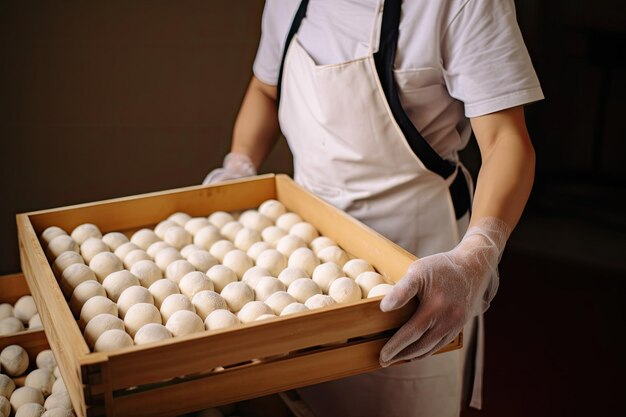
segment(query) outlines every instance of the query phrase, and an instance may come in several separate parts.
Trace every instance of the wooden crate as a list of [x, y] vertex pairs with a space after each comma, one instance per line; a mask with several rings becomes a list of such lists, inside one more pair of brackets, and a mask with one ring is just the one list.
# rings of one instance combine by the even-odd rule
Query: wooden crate
[[[107, 353], [91, 353], [86, 344], [56, 281], [37, 236], [48, 226], [56, 225], [70, 231], [78, 225], [88, 222], [97, 224], [103, 232], [135, 230], [142, 227], [151, 227], [174, 212], [182, 211], [194, 216], [205, 216], [217, 210], [236, 211], [256, 207], [269, 198], [280, 200], [286, 207], [317, 227], [321, 233], [333, 239], [350, 254], [367, 260], [380, 272], [391, 280], [398, 280], [415, 257], [357, 221], [304, 190], [285, 175], [267, 175], [211, 186], [200, 186], [17, 215], [22, 267], [41, 315], [44, 327], [78, 416], [169, 416], [339, 378], [380, 368], [377, 355], [391, 333], [410, 317], [416, 306], [412, 304], [391, 313], [380, 313], [379, 298], [362, 300], [357, 302], [217, 331], [205, 332]], [[442, 351], [457, 349], [462, 345], [460, 336]]]

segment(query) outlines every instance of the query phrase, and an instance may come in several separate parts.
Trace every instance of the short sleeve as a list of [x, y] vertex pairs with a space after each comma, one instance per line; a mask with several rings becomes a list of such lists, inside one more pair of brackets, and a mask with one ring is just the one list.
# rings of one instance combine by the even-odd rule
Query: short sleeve
[[299, 0], [267, 0], [264, 8], [261, 29], [262, 30], [259, 45], [253, 66], [253, 72], [256, 78], [265, 83], [271, 85], [277, 85], [278, 78], [285, 40], [296, 10], [299, 4]]
[[444, 74], [450, 95], [464, 103], [466, 117], [475, 117], [539, 100], [544, 98], [539, 82], [516, 20], [515, 8], [513, 0], [468, 0], [449, 25], [442, 40], [442, 51]]

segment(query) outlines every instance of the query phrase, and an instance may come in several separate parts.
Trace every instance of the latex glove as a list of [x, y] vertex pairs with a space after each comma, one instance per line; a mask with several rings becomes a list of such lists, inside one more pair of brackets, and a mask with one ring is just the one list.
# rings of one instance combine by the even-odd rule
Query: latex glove
[[497, 267], [511, 228], [502, 220], [491, 217], [480, 219], [477, 224], [469, 229], [460, 243], [451, 251], [424, 257], [411, 264], [405, 275], [383, 299], [380, 306], [381, 310], [385, 312], [397, 309], [403, 306], [414, 297], [419, 297], [419, 305], [412, 317], [393, 335], [380, 352], [380, 364], [384, 367], [398, 361], [422, 358], [430, 355], [449, 343], [459, 334], [468, 320], [474, 316], [484, 312], [488, 307], [497, 290], [499, 280]]
[[204, 185], [226, 180], [235, 179], [256, 175], [257, 172], [255, 167], [251, 160], [247, 155], [240, 153], [228, 153], [224, 159], [222, 167], [213, 170], [206, 176], [202, 183]]

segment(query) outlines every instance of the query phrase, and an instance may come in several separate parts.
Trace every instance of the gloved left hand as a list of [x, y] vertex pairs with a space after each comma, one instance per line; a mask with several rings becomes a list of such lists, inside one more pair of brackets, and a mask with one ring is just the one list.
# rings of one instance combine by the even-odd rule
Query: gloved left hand
[[454, 339], [469, 319], [485, 311], [497, 290], [499, 280], [497, 266], [510, 232], [510, 227], [502, 220], [491, 217], [479, 219], [473, 227], [469, 229], [460, 243], [451, 251], [424, 257], [411, 264], [405, 275], [383, 299], [380, 306], [383, 312], [399, 309], [414, 297], [418, 296], [419, 304], [413, 316], [394, 334], [382, 349], [380, 355], [380, 364], [384, 367], [398, 361], [422, 358], [431, 355]]

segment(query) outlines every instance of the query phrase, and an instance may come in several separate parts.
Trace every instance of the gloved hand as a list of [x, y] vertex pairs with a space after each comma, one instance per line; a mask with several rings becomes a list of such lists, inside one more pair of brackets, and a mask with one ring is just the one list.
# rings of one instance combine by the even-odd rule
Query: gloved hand
[[384, 367], [398, 361], [422, 358], [431, 355], [454, 339], [460, 332], [468, 320], [474, 316], [484, 312], [488, 307], [497, 290], [499, 280], [497, 267], [503, 250], [510, 233], [510, 227], [502, 220], [491, 217], [481, 219], [467, 231], [463, 239], [454, 249], [422, 258], [411, 264], [405, 275], [381, 301], [380, 307], [383, 312], [394, 310], [403, 306], [411, 299], [417, 296], [419, 300], [418, 308], [410, 319], [393, 335], [380, 352], [380, 364]]
[[252, 161], [247, 155], [240, 153], [234, 153], [230, 152], [224, 159], [222, 167], [215, 169], [208, 174], [201, 184], [205, 185], [225, 180], [236, 179], [244, 177], [256, 175], [257, 171]]

